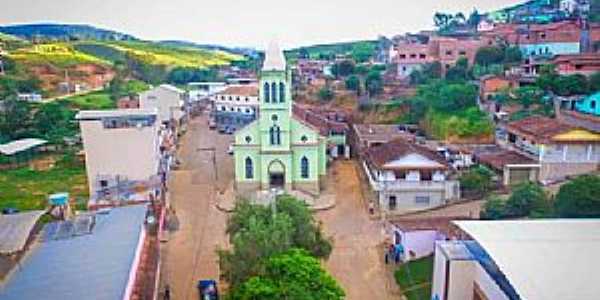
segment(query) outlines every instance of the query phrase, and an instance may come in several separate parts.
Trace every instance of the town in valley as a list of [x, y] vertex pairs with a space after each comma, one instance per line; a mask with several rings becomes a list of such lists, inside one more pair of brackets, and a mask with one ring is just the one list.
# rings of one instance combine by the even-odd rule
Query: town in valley
[[[388, 31], [366, 38], [310, 43], [315, 35], [352, 29], [340, 17], [340, 29], [323, 28], [323, 33], [295, 32], [307, 24], [281, 27], [291, 31], [277, 38], [257, 34], [251, 47], [233, 40], [225, 45], [170, 39], [143, 39], [140, 29], [107, 29], [94, 25], [71, 24], [65, 11], [64, 24], [35, 22], [25, 16], [21, 23], [0, 24], [0, 300], [57, 299], [191, 300], [336, 299], [477, 300], [600, 299], [596, 270], [600, 268], [600, 112], [600, 0], [523, 0], [481, 9], [428, 12], [430, 28]], [[183, 20], [168, 9], [172, 22], [160, 34], [183, 36], [167, 30]], [[224, 37], [239, 37], [223, 28], [209, 29]], [[278, 26], [276, 18], [247, 26]], [[123, 16], [109, 1], [96, 12], [100, 17], [108, 7]], [[341, 7], [330, 14], [351, 14], [354, 9]], [[291, 10], [292, 4], [280, 0], [281, 9]]]

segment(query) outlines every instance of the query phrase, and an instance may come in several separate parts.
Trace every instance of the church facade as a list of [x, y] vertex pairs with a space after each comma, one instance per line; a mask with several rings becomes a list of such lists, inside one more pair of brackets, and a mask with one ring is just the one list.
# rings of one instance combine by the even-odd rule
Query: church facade
[[274, 43], [266, 53], [266, 57], [260, 74], [259, 89], [259, 115], [257, 119], [238, 131], [235, 136], [234, 148], [235, 172], [235, 187], [238, 194], [244, 196], [250, 196], [260, 190], [268, 190], [274, 188], [282, 189], [286, 191], [297, 190], [307, 192], [313, 195], [319, 195], [321, 188], [321, 177], [326, 174], [326, 139], [316, 130], [292, 116], [291, 71], [287, 68], [283, 54]]

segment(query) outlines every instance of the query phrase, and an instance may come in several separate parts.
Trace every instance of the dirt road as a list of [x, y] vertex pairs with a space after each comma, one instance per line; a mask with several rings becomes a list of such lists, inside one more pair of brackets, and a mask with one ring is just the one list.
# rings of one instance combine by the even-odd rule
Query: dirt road
[[[232, 157], [226, 153], [229, 144], [233, 137], [229, 135], [221, 135], [208, 129], [206, 116], [200, 116], [190, 122], [188, 131], [184, 136], [181, 142], [178, 156], [182, 163], [180, 170], [174, 171], [171, 176], [169, 184], [170, 201], [175, 210], [179, 224], [179, 229], [171, 234], [167, 243], [163, 244], [161, 256], [162, 265], [161, 280], [162, 291], [167, 283], [171, 289], [171, 299], [198, 299], [198, 293], [196, 289], [196, 282], [201, 279], [213, 279], [218, 280], [219, 273], [218, 260], [215, 250], [219, 247], [224, 247], [227, 243], [227, 237], [225, 231], [227, 216], [215, 208], [216, 194], [216, 189], [222, 189], [230, 183], [233, 177], [233, 164]], [[216, 166], [213, 165], [213, 151], [205, 149], [215, 147]], [[219, 173], [215, 177], [215, 170]]]

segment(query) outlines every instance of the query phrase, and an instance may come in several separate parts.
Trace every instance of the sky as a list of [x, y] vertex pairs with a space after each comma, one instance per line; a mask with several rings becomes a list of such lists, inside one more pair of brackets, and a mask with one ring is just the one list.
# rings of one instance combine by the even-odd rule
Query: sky
[[364, 39], [373, 39], [380, 35], [392, 36], [398, 34], [433, 28], [432, 16], [436, 11], [469, 13], [476, 7], [481, 13], [524, 1], [514, 0], [362, 0], [215, 0], [211, 1], [201, 0], [0, 0], [0, 24], [4, 25], [42, 22], [84, 24], [128, 33], [142, 39], [153, 40], [185, 40], [202, 43], [263, 48], [272, 40], [277, 40], [284, 49], [306, 45]]

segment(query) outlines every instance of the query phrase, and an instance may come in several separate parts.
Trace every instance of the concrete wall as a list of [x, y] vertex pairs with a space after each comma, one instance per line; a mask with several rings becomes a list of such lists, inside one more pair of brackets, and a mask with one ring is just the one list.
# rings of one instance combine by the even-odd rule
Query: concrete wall
[[153, 126], [105, 129], [101, 120], [81, 121], [80, 125], [86, 159], [86, 166], [90, 195], [94, 195], [98, 176], [122, 176], [132, 180], [145, 180], [158, 173], [160, 158], [158, 132], [158, 124], [154, 123]]
[[166, 122], [173, 118], [178, 121], [185, 115], [183, 110], [184, 104], [183, 95], [169, 89], [159, 86], [147, 91], [141, 93], [139, 102], [142, 109], [154, 108], [158, 109], [159, 115], [159, 120], [162, 122]]
[[579, 42], [566, 42], [562, 43], [549, 43], [527, 44], [521, 44], [519, 47], [522, 52], [525, 56], [532, 55], [548, 55], [571, 54], [576, 54], [580, 53], [580, 46]]

